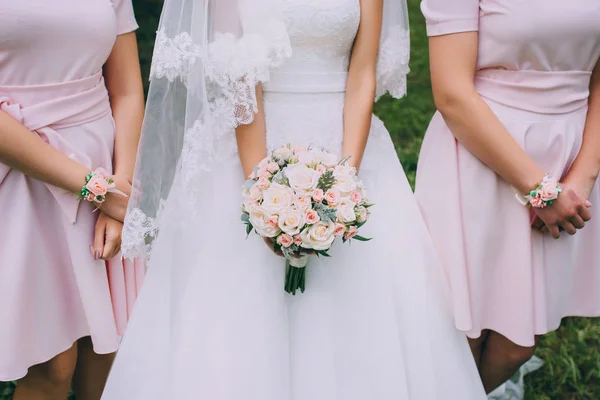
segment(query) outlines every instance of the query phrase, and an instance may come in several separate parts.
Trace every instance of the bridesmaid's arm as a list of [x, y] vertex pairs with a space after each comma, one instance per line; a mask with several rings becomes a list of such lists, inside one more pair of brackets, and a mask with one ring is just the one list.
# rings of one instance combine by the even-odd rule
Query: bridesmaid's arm
[[33, 178], [53, 185], [74, 193], [79, 192], [85, 183], [85, 177], [89, 173], [89, 169], [56, 150], [37, 135], [26, 128], [4, 112], [0, 110], [0, 162], [20, 171]]
[[475, 90], [474, 83], [478, 50], [478, 32], [468, 32], [430, 38], [430, 65], [433, 93], [436, 106], [456, 138], [463, 146], [507, 181], [521, 193], [526, 194], [540, 182], [545, 173], [527, 154], [509, 133], [492, 111]]
[[260, 161], [266, 157], [266, 126], [263, 103], [262, 86], [258, 85], [256, 91], [256, 95], [258, 107], [258, 111], [255, 115], [252, 123], [245, 125], [239, 125], [236, 129], [236, 137], [239, 156], [245, 178], [249, 177], [253, 169]]
[[349, 163], [357, 168], [360, 166], [366, 146], [371, 127], [372, 112], [376, 88], [376, 70], [382, 24], [383, 0], [361, 0], [361, 19], [358, 33], [353, 48], [349, 69], [344, 110], [344, 133], [342, 153], [344, 157], [350, 156]]
[[138, 50], [135, 33], [132, 32], [118, 36], [108, 59], [104, 66], [104, 74], [116, 127], [116, 132], [114, 158], [114, 173], [130, 181], [132, 180], [137, 150], [144, 113], [144, 96], [138, 56]]
[[600, 172], [600, 60], [593, 71], [591, 82], [589, 103], [586, 123], [583, 138], [583, 142], [581, 150], [571, 168], [565, 180], [574, 188], [578, 194], [584, 198], [588, 199]]
[[[478, 32], [467, 32], [430, 37], [430, 64], [433, 92], [436, 105], [456, 139], [471, 153], [523, 194], [527, 193], [539, 183], [545, 173], [514, 139], [493, 112], [475, 90], [474, 81], [478, 52]], [[569, 233], [574, 234], [577, 228], [583, 227], [583, 223], [591, 218], [585, 202], [572, 190], [565, 188], [563, 194], [549, 207], [534, 210], [548, 228], [554, 238], [560, 237], [559, 226]]]

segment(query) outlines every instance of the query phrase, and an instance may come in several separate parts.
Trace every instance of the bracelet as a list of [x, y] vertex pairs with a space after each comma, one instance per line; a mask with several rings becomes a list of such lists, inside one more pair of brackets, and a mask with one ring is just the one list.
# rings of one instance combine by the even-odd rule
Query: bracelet
[[537, 208], [544, 208], [547, 206], [552, 204], [558, 197], [562, 190], [559, 184], [559, 181], [548, 174], [546, 174], [542, 179], [542, 181], [529, 193], [525, 197], [516, 192], [516, 198], [522, 205]]
[[78, 194], [76, 199], [102, 204], [106, 199], [107, 193], [115, 191], [116, 186], [112, 178], [104, 168], [98, 168], [87, 175], [85, 179], [86, 183]]

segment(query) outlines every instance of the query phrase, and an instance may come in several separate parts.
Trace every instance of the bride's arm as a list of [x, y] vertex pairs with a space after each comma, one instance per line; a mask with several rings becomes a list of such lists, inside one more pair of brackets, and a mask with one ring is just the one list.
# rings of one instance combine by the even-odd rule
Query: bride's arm
[[236, 137], [239, 156], [245, 178], [248, 178], [254, 168], [260, 161], [266, 157], [266, 128], [263, 103], [262, 88], [259, 84], [256, 90], [256, 95], [258, 110], [252, 123], [247, 125], [240, 125], [236, 130]]
[[342, 153], [344, 157], [351, 156], [349, 163], [358, 168], [361, 163], [371, 126], [372, 112], [376, 88], [376, 68], [382, 24], [383, 6], [383, 0], [361, 0], [361, 18], [358, 33], [353, 47], [346, 90], [346, 97], [344, 111], [344, 133]]

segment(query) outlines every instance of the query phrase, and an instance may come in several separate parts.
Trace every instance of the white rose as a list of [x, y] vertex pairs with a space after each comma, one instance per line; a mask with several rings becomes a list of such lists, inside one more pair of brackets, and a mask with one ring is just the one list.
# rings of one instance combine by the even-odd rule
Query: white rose
[[327, 167], [333, 167], [339, 163], [339, 158], [333, 154], [322, 150], [312, 150], [312, 158], [313, 162], [320, 163], [324, 164]]
[[347, 195], [354, 191], [357, 187], [356, 180], [354, 176], [348, 174], [336, 176], [336, 182], [333, 187], [339, 190], [343, 195]]
[[261, 206], [253, 207], [249, 214], [249, 220], [252, 225], [258, 234], [264, 237], [272, 238], [276, 236], [281, 232], [278, 226], [274, 226], [269, 223], [270, 216]]
[[304, 224], [304, 213], [299, 211], [292, 207], [290, 207], [282, 212], [279, 216], [278, 225], [281, 230], [286, 233], [292, 236], [298, 234], [301, 228]]
[[356, 220], [356, 216], [354, 208], [355, 204], [344, 198], [337, 208], [337, 217], [340, 222], [344, 223], [348, 223], [352, 222]]
[[316, 170], [309, 168], [303, 164], [300, 163], [287, 166], [284, 171], [286, 177], [288, 178], [291, 188], [300, 193], [308, 195], [312, 194], [312, 191], [317, 187], [320, 175]]
[[321, 221], [304, 230], [300, 234], [302, 241], [302, 247], [305, 248], [317, 250], [328, 250], [331, 246], [335, 238], [334, 234], [335, 230], [335, 224], [332, 222], [326, 222]]
[[271, 215], [277, 214], [286, 208], [287, 208], [293, 204], [294, 193], [289, 187], [274, 183], [267, 189], [262, 192], [263, 200], [262, 207], [264, 208], [265, 212]]
[[364, 222], [368, 219], [369, 215], [368, 209], [362, 206], [360, 206], [356, 208], [356, 214], [358, 215], [357, 219], [360, 223]]
[[279, 148], [273, 152], [273, 157], [279, 160], [287, 161], [293, 154], [292, 150], [287, 147], [288, 146], [284, 146]]
[[296, 207], [299, 211], [305, 212], [306, 211], [311, 207], [312, 203], [311, 196], [297, 195], [295, 197], [294, 203]]

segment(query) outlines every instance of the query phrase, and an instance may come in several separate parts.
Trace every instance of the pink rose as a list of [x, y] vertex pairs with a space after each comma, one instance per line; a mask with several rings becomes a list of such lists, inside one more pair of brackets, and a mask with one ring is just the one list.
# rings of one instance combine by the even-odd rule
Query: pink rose
[[109, 187], [109, 185], [105, 178], [95, 175], [90, 179], [86, 185], [87, 189], [96, 196], [103, 196], [107, 194]]
[[279, 170], [279, 166], [277, 163], [273, 162], [269, 162], [266, 166], [266, 168], [269, 172], [273, 174]]
[[303, 244], [302, 243], [302, 239], [300, 235], [296, 235], [294, 238], [294, 244], [299, 245]]
[[260, 161], [258, 165], [259, 169], [264, 169], [271, 161], [271, 157], [266, 157]]
[[89, 193], [86, 199], [86, 200], [91, 202], [95, 201], [96, 197], [93, 193]]
[[356, 226], [352, 226], [348, 229], [350, 230], [345, 234], [345, 239], [348, 240], [352, 238], [357, 235], [358, 231], [358, 229]]
[[361, 194], [357, 191], [353, 191], [350, 195], [350, 201], [351, 201], [356, 204], [358, 204], [361, 202], [362, 198]]
[[283, 234], [279, 236], [277, 240], [277, 243], [283, 247], [287, 248], [291, 246], [293, 244], [294, 240], [290, 235], [286, 234]]
[[311, 209], [312, 210], [308, 210], [305, 215], [305, 219], [306, 223], [311, 225], [316, 223], [320, 221], [320, 218], [317, 212]]
[[95, 175], [106, 180], [110, 178], [112, 176], [103, 168], [97, 168], [94, 172]]
[[269, 226], [273, 227], [277, 227], [278, 225], [278, 217], [276, 216], [272, 216], [274, 217], [269, 218], [268, 223]]
[[256, 174], [259, 178], [269, 178], [273, 175], [264, 167], [261, 167]]
[[339, 203], [341, 195], [339, 190], [335, 188], [333, 188], [328, 190], [325, 194], [325, 199], [330, 206], [335, 206]]
[[532, 207], [537, 208], [543, 208], [547, 205], [546, 204], [539, 196], [532, 196], [530, 199], [530, 203]]
[[539, 196], [541, 200], [546, 201], [551, 201], [557, 199], [560, 192], [558, 187], [557, 182], [544, 182], [542, 186], [538, 191], [537, 195]]
[[297, 154], [301, 152], [306, 152], [307, 150], [307, 148], [303, 146], [295, 146], [291, 149], [294, 154]]
[[324, 195], [324, 193], [322, 189], [315, 189], [312, 194], [312, 199], [313, 197], [314, 201], [319, 203], [323, 201]]
[[319, 164], [318, 166], [317, 164], [316, 171], [319, 172], [321, 174], [325, 173], [327, 170], [327, 169], [323, 164]]
[[265, 177], [260, 177], [258, 180], [256, 185], [254, 186], [258, 185], [259, 188], [264, 189], [268, 188], [270, 184], [270, 181]]
[[298, 210], [303, 212], [307, 210], [311, 207], [311, 198], [307, 196], [297, 195], [295, 197], [294, 203], [296, 207]]
[[334, 235], [339, 237], [340, 236], [344, 235], [346, 231], [346, 226], [342, 224], [338, 223], [335, 224]]

